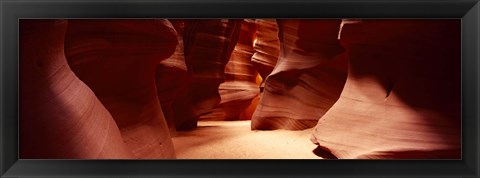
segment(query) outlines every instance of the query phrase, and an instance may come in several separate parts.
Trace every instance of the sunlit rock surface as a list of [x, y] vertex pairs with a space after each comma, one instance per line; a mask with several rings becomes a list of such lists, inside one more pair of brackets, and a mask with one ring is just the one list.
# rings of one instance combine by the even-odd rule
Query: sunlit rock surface
[[112, 117], [95, 95], [71, 70], [65, 58], [64, 47], [64, 41], [68, 23], [64, 20], [29, 20], [21, 19], [19, 23], [19, 49], [20, 57], [19, 62], [20, 66], [19, 85], [19, 159], [26, 159], [38, 158], [45, 159], [61, 158], [66, 159], [110, 159], [121, 158], [125, 159], [132, 158], [133, 155], [124, 143], [117, 125]]
[[258, 74], [251, 61], [254, 50], [253, 49], [253, 43], [256, 27], [254, 20], [248, 19], [242, 21], [238, 41], [225, 68], [225, 80], [218, 88], [221, 100], [212, 113], [204, 116], [200, 119], [207, 120], [236, 120], [240, 119], [240, 115], [252, 104], [252, 100], [259, 94], [259, 87], [256, 82], [257, 76]]
[[461, 93], [461, 47], [460, 42], [461, 28], [459, 20], [365, 20], [360, 23], [345, 24], [342, 29], [340, 39], [350, 55], [348, 78], [339, 100], [335, 104], [319, 121], [313, 134], [312, 141], [318, 144], [339, 158], [393, 158], [397, 159], [434, 158], [460, 158], [461, 144], [461, 109], [460, 105]]
[[175, 120], [177, 129], [190, 129], [196, 127], [198, 119], [203, 115], [211, 113], [213, 109], [220, 101], [220, 96], [218, 90], [219, 85], [225, 80], [225, 67], [235, 46], [239, 35], [241, 23], [241, 19], [210, 19], [208, 20], [188, 20], [185, 24], [184, 42], [185, 50], [185, 60], [189, 75], [189, 84], [186, 96], [188, 100], [183, 103], [175, 104], [176, 110]]
[[[283, 158], [398, 159], [461, 158], [461, 21], [457, 19], [361, 20], [320, 19], [316, 20], [284, 19], [267, 19], [245, 20], [241, 19], [169, 20], [139, 19], [117, 20], [32, 20], [20, 19], [19, 24], [19, 155], [21, 159], [38, 158], [96, 159], [173, 158]], [[201, 121], [197, 124], [198, 119], [223, 120], [219, 121]], [[171, 135], [178, 147], [174, 149]]]
[[257, 30], [255, 35], [256, 37], [254, 43], [254, 53], [252, 57], [252, 61], [256, 69], [264, 80], [273, 70], [276, 64], [279, 57], [280, 49], [279, 29], [278, 27], [277, 20], [273, 19], [255, 19], [255, 23], [257, 24]]
[[174, 158], [175, 154], [168, 129], [157, 95], [155, 79], [155, 70], [160, 61], [169, 57], [174, 53], [177, 42], [176, 32], [168, 20], [69, 20], [68, 28], [65, 41], [65, 47], [67, 59], [72, 69], [78, 77], [90, 87], [112, 115], [120, 129], [124, 142], [136, 158]]
[[277, 20], [279, 25], [281, 45], [280, 57], [277, 62], [271, 74], [266, 78], [264, 90], [252, 119], [252, 129], [264, 130], [277, 129], [301, 130], [313, 127], [317, 124], [318, 120], [335, 102], [338, 98], [343, 87], [346, 76], [346, 69], [345, 56], [341, 55], [344, 50], [337, 39], [340, 24], [341, 20]]

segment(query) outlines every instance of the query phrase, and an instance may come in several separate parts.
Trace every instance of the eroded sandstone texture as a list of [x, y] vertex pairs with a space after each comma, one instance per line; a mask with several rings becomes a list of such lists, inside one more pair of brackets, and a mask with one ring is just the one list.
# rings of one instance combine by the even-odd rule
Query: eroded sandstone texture
[[279, 31], [277, 20], [273, 19], [255, 19], [255, 23], [257, 24], [256, 38], [254, 42], [254, 53], [252, 57], [252, 62], [262, 78], [265, 79], [273, 70], [276, 64], [279, 57], [280, 50], [280, 46]]
[[196, 128], [198, 120], [200, 116], [211, 113], [213, 109], [220, 101], [220, 96], [218, 90], [219, 85], [225, 80], [225, 67], [236, 44], [239, 34], [242, 20], [216, 19], [211, 19], [207, 20], [188, 20], [185, 24], [184, 42], [185, 52], [185, 61], [188, 69], [189, 77], [189, 84], [186, 96], [180, 97], [187, 97], [187, 101], [180, 103], [174, 105], [175, 109], [175, 120], [177, 129], [187, 129]]
[[155, 79], [156, 68], [160, 61], [169, 57], [174, 53], [177, 43], [177, 34], [168, 20], [70, 20], [65, 41], [65, 47], [67, 59], [72, 69], [78, 77], [88, 85], [112, 115], [120, 129], [124, 142], [136, 158], [175, 158], [173, 146], [168, 129], [157, 94]]
[[268, 130], [271, 129], [280, 129], [299, 130], [313, 127], [317, 124], [318, 120], [334, 103], [338, 98], [344, 84], [346, 76], [346, 68], [345, 57], [340, 55], [344, 50], [337, 39], [338, 29], [339, 31], [340, 20], [277, 20], [280, 31], [279, 35], [282, 45], [279, 58], [273, 70], [265, 80], [265, 86], [264, 90], [252, 119], [252, 129]]
[[134, 156], [123, 141], [119, 130], [112, 116], [97, 98], [93, 92], [72, 72], [65, 58], [64, 47], [64, 41], [68, 23], [64, 20], [29, 20], [21, 19], [19, 23], [19, 34], [20, 74], [19, 109], [20, 113], [19, 128], [19, 157], [23, 159], [41, 158], [45, 159], [60, 158], [79, 158], [86, 159], [105, 158], [130, 158]]
[[256, 82], [256, 79], [258, 74], [251, 61], [252, 56], [254, 51], [253, 46], [254, 37], [256, 30], [256, 25], [254, 20], [246, 19], [241, 22], [241, 27], [238, 40], [229, 60], [225, 67], [225, 82], [221, 83], [218, 89], [221, 99], [218, 105], [214, 109], [212, 113], [201, 118], [203, 119], [214, 120], [236, 120], [240, 119], [240, 115], [249, 107], [253, 100], [259, 93], [259, 87]]
[[343, 20], [337, 19], [308, 20], [292, 19], [267, 19], [245, 20], [236, 19], [174, 20], [135, 19], [121, 20], [29, 20], [21, 19], [20, 34], [19, 149], [20, 158], [128, 158], [176, 158], [171, 137], [178, 130], [195, 129], [198, 119], [218, 117], [222, 120], [252, 119], [251, 130], [303, 130], [301, 136], [314, 130], [311, 139], [318, 147], [314, 152], [328, 158], [420, 158], [460, 158], [461, 144], [461, 29], [460, 20]]
[[252, 100], [249, 106], [242, 111], [237, 119], [244, 120], [250, 120], [258, 105], [260, 98], [262, 92], [264, 87], [264, 80], [273, 70], [275, 66], [279, 56], [280, 46], [279, 34], [279, 30], [278, 25], [276, 19], [255, 19], [256, 29], [254, 34], [253, 45], [253, 55], [251, 58], [251, 63], [254, 67], [255, 71], [258, 73], [255, 79], [255, 83], [259, 86], [260, 94], [255, 96]]
[[[162, 106], [162, 110], [166, 118], [168, 127], [172, 136], [174, 136], [176, 132], [175, 119], [175, 115], [174, 111], [173, 104], [176, 100], [183, 100], [180, 102], [184, 102], [188, 98], [178, 96], [186, 95], [186, 91], [188, 86], [188, 75], [187, 68], [185, 62], [184, 52], [183, 37], [185, 22], [184, 20], [168, 20], [171, 22], [177, 33], [178, 44], [173, 55], [166, 59], [160, 62], [160, 63], [157, 67], [155, 76], [156, 80], [157, 94], [159, 99]], [[180, 106], [181, 108], [186, 107], [184, 106]]]
[[312, 140], [339, 158], [445, 158], [460, 158], [461, 130], [461, 111], [460, 48], [460, 20], [365, 20], [360, 23], [345, 24], [342, 30], [340, 40], [347, 50], [349, 57], [349, 68], [347, 81], [339, 99], [335, 104], [319, 121], [313, 135]]

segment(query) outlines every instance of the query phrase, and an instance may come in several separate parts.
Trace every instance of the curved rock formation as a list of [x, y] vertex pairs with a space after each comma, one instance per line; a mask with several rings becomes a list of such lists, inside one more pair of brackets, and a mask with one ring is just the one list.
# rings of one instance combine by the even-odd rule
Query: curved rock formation
[[318, 144], [339, 158], [392, 158], [399, 159], [450, 158], [459, 159], [461, 154], [461, 60], [461, 31], [460, 20], [365, 20], [360, 23], [344, 24], [340, 37], [343, 45], [347, 48], [349, 58], [349, 69], [347, 81], [339, 99], [335, 104], [320, 120], [313, 134], [312, 141]]
[[262, 79], [266, 79], [267, 77], [273, 70], [279, 57], [280, 49], [279, 29], [278, 27], [277, 20], [273, 19], [255, 19], [255, 23], [257, 24], [257, 30], [255, 35], [256, 37], [254, 43], [254, 53], [251, 59], [255, 67], [260, 75]]
[[[280, 129], [299, 130], [294, 135], [303, 137], [313, 131], [311, 147], [317, 146], [308, 156], [319, 155], [323, 158], [425, 159], [432, 158], [461, 159], [461, 21], [453, 19], [443, 20], [305, 20], [291, 19], [273, 20], [269, 19], [249, 20], [212, 19], [204, 20], [155, 20], [151, 19], [119, 20], [33, 20], [20, 19], [19, 24], [19, 80], [19, 155], [21, 159], [49, 159], [176, 158], [171, 137], [178, 130], [196, 128], [198, 118], [219, 117], [223, 120], [252, 119], [251, 129], [263, 130]], [[196, 129], [192, 135], [211, 132], [218, 126], [224, 126], [228, 129], [243, 128], [248, 122], [241, 121], [217, 122], [202, 121], [199, 126], [216, 126], [206, 130]], [[228, 141], [220, 135], [213, 135], [214, 140], [210, 142], [189, 141], [186, 137], [177, 137], [187, 145], [195, 144], [208, 151], [213, 143], [228, 147]], [[269, 142], [258, 142], [267, 147], [273, 147]], [[218, 158], [225, 154], [215, 148]], [[237, 137], [244, 141], [251, 137]], [[179, 131], [179, 136], [189, 135]]]
[[241, 113], [245, 111], [250, 105], [252, 101], [259, 93], [259, 87], [255, 82], [258, 74], [251, 61], [253, 53], [253, 42], [256, 29], [256, 25], [252, 19], [244, 19], [241, 24], [241, 29], [239, 34], [238, 41], [225, 68], [225, 82], [219, 85], [219, 92], [221, 99], [219, 103], [211, 114], [203, 116], [201, 119], [206, 120], [238, 120]]
[[20, 84], [19, 107], [20, 114], [19, 127], [19, 158], [24, 159], [31, 159], [35, 158], [50, 159], [58, 158], [69, 159], [105, 159], [120, 158], [127, 159], [133, 156], [123, 141], [118, 128], [112, 117], [95, 95], [71, 70], [66, 61], [64, 51], [64, 42], [67, 25], [67, 20], [29, 20], [21, 19], [19, 23]]
[[266, 130], [273, 129], [279, 129], [300, 130], [313, 127], [317, 124], [318, 120], [334, 103], [338, 98], [343, 87], [346, 76], [346, 68], [345, 57], [341, 54], [344, 50], [337, 39], [338, 29], [339, 31], [340, 20], [278, 20], [282, 45], [280, 56], [275, 67], [272, 72], [265, 81], [265, 88], [259, 102], [259, 104], [252, 118], [252, 129]]
[[175, 50], [177, 43], [176, 33], [171, 24], [166, 20], [70, 20], [65, 41], [65, 49], [68, 62], [76, 75], [90, 87], [112, 115], [120, 129], [124, 141], [136, 158], [174, 158], [175, 156], [172, 143], [164, 116], [157, 95], [155, 79], [155, 71], [160, 61], [171, 56]]
[[185, 26], [184, 20], [168, 20], [171, 22], [177, 33], [178, 44], [173, 55], [166, 59], [160, 62], [160, 63], [157, 67], [155, 77], [156, 75], [156, 80], [157, 94], [159, 99], [162, 106], [162, 110], [165, 116], [171, 135], [174, 136], [176, 132], [175, 119], [174, 111], [173, 106], [174, 101], [180, 99], [179, 95], [185, 95], [186, 89], [188, 86], [188, 75], [187, 68], [185, 63], [184, 50], [183, 40], [184, 24]]
[[[224, 73], [225, 67], [235, 46], [240, 30], [241, 20], [221, 19], [211, 19], [207, 20], [186, 20], [184, 38], [185, 60], [189, 74], [189, 85], [187, 95], [188, 101], [179, 104], [175, 104], [175, 120], [177, 129], [190, 129], [196, 127], [198, 119], [201, 116], [210, 113], [214, 107], [220, 102], [220, 97], [218, 91], [218, 87], [224, 80], [225, 75]], [[176, 107], [183, 104], [184, 107]], [[191, 106], [189, 109], [184, 106]]]

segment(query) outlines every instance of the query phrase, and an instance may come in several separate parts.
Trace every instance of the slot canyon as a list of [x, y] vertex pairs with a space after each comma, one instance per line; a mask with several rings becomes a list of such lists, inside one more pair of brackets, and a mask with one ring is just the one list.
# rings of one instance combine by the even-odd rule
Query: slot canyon
[[461, 21], [457, 19], [20, 19], [19, 24], [19, 159], [461, 159]]

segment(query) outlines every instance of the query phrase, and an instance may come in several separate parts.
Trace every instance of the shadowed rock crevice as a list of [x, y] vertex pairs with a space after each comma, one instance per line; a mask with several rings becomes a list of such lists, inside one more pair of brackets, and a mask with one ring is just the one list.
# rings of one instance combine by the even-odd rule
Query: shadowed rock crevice
[[327, 148], [339, 158], [397, 159], [434, 158], [460, 158], [461, 139], [460, 104], [461, 95], [460, 72], [460, 21], [456, 20], [365, 20], [360, 23], [344, 25], [340, 40], [349, 53], [349, 73], [345, 86], [339, 99], [319, 121], [312, 136], [313, 142]]
[[24, 159], [168, 159], [176, 158], [281, 159], [297, 159], [460, 159], [461, 153], [461, 21], [457, 19], [224, 19], [75, 19], [68, 20], [20, 19], [19, 27], [19, 158]]
[[314, 127], [319, 118], [329, 109], [338, 98], [343, 87], [346, 76], [346, 69], [345, 56], [341, 55], [344, 50], [338, 41], [337, 36], [341, 20], [324, 20], [320, 21], [310, 20], [283, 20], [278, 20], [280, 47], [279, 58], [273, 70], [265, 80], [265, 88], [262, 94], [257, 108], [252, 118], [252, 129], [257, 130], [270, 130], [279, 129], [300, 130]]
[[186, 96], [188, 99], [187, 103], [189, 107], [177, 114], [175, 119], [176, 125], [178, 130], [189, 129], [196, 127], [198, 119], [203, 115], [211, 113], [213, 109], [220, 101], [220, 95], [218, 89], [219, 85], [225, 80], [225, 67], [233, 51], [239, 35], [242, 20], [232, 19], [212, 19], [210, 20], [189, 20], [185, 22], [184, 44], [185, 50], [185, 61], [189, 75], [189, 83]]

